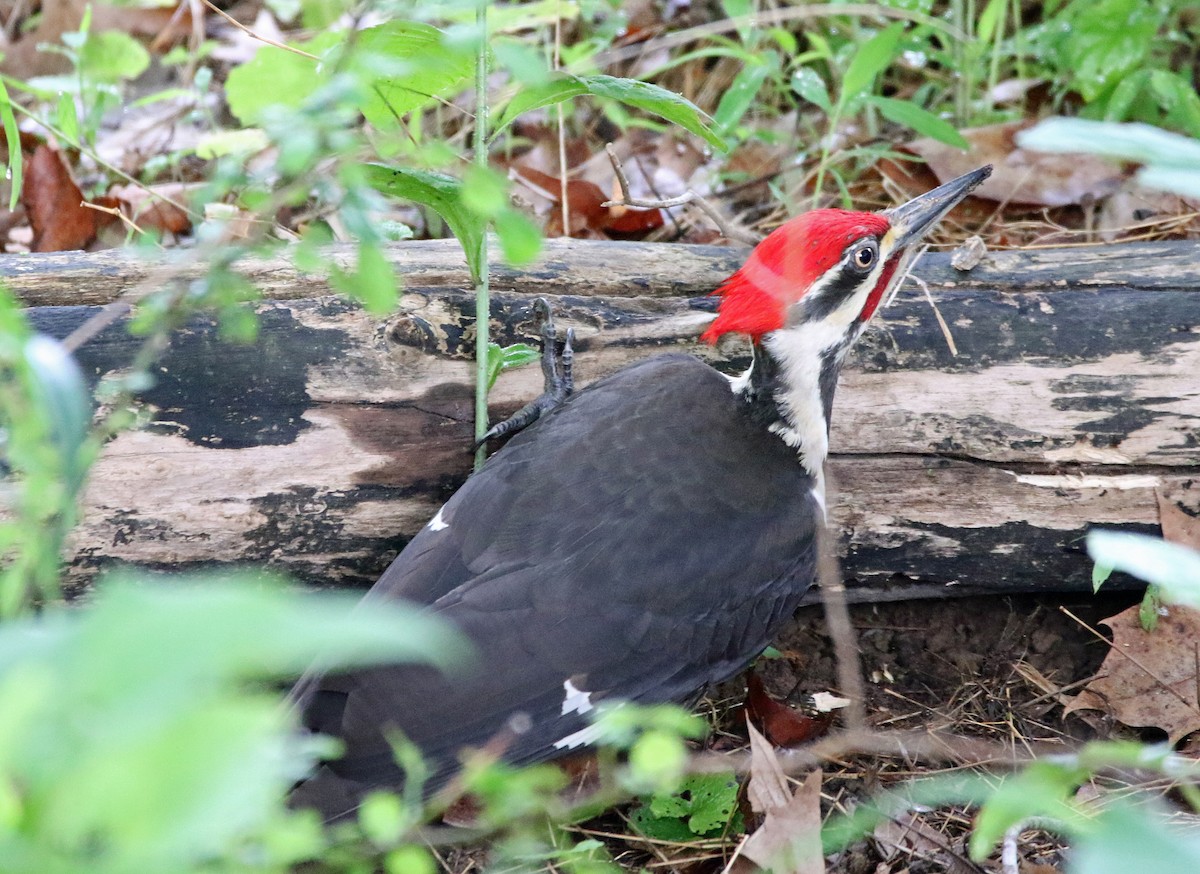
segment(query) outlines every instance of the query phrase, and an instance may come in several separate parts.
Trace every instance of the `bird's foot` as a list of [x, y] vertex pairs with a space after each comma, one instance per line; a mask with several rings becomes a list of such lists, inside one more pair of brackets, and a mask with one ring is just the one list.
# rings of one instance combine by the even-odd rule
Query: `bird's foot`
[[475, 444], [476, 449], [488, 440], [509, 435], [523, 429], [567, 400], [573, 392], [573, 356], [574, 330], [568, 328], [560, 345], [549, 305], [545, 298], [538, 297], [533, 303], [534, 311], [541, 328], [541, 364], [544, 380], [544, 388], [542, 394], [524, 406], [509, 418], [491, 427], [480, 441]]

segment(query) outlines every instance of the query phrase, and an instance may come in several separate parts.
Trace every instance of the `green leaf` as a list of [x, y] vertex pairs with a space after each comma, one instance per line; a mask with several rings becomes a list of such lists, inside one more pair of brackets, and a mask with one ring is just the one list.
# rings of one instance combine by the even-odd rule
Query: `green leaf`
[[384, 847], [394, 844], [401, 838], [407, 819], [404, 808], [398, 796], [391, 792], [378, 791], [367, 794], [358, 811], [358, 818], [365, 836], [377, 846]]
[[793, 89], [804, 99], [818, 106], [827, 115], [832, 115], [833, 109], [828, 90], [824, 80], [816, 71], [809, 67], [800, 67], [792, 74], [791, 83]]
[[448, 175], [402, 167], [391, 167], [379, 164], [368, 164], [363, 167], [367, 183], [384, 194], [413, 201], [429, 207], [441, 216], [463, 247], [473, 284], [478, 284], [486, 265], [480, 262], [479, 254], [486, 227], [486, 220], [462, 202], [462, 181]]
[[966, 151], [971, 147], [965, 139], [952, 125], [930, 112], [911, 102], [879, 96], [870, 96], [868, 101], [877, 107], [882, 115], [889, 120], [909, 128], [921, 135]]
[[87, 460], [81, 456], [81, 452], [91, 424], [92, 407], [86, 383], [76, 361], [60, 342], [46, 335], [36, 334], [25, 343], [24, 353], [33, 382], [34, 400], [49, 419], [51, 439], [59, 456], [69, 498], [73, 498], [82, 484], [87, 468]]
[[437, 97], [455, 92], [466, 83], [473, 70], [474, 56], [449, 43], [439, 29], [420, 22], [395, 20], [360, 31], [354, 50], [353, 67], [367, 86], [367, 97], [360, 108], [367, 120], [378, 129], [392, 128], [406, 114], [429, 104]]
[[359, 241], [356, 269], [349, 275], [335, 270], [331, 277], [340, 291], [362, 301], [369, 312], [378, 315], [386, 314], [395, 308], [397, 300], [397, 283], [393, 267], [380, 246], [366, 241]]
[[[252, 59], [231, 69], [225, 82], [225, 95], [231, 113], [245, 126], [252, 126], [261, 122], [266, 111], [273, 107], [299, 108], [317, 88], [323, 79], [316, 60], [274, 46], [262, 45]], [[295, 46], [311, 54], [318, 54], [336, 44], [338, 40], [336, 34], [326, 33], [307, 43], [300, 43]]]
[[580, 77], [557, 73], [551, 76], [547, 82], [519, 89], [507, 105], [495, 125], [492, 136], [494, 138], [521, 114], [545, 107], [557, 104], [588, 93], [588, 87]]
[[1200, 141], [1159, 129], [1147, 124], [1133, 123], [1122, 124], [1071, 118], [1055, 118], [1042, 121], [1034, 127], [1017, 135], [1018, 144], [1024, 148], [1052, 152], [1078, 152], [1189, 170], [1193, 170], [1200, 165]]
[[1124, 121], [1128, 118], [1130, 110], [1143, 87], [1148, 83], [1151, 71], [1141, 70], [1135, 72], [1121, 80], [1111, 94], [1105, 106], [1104, 120], [1114, 122]]
[[1200, 869], [1200, 840], [1195, 835], [1170, 826], [1171, 812], [1156, 806], [1138, 804], [1118, 799], [1106, 807], [1086, 835], [1073, 848], [1067, 870], [1071, 874], [1127, 874], [1132, 871], [1152, 870], [1156, 874], [1193, 874]]
[[1138, 183], [1145, 186], [1189, 197], [1200, 197], [1200, 170], [1194, 169], [1186, 169], [1170, 166], [1147, 166], [1138, 172], [1135, 177]]
[[1157, 627], [1159, 619], [1159, 611], [1161, 604], [1157, 587], [1151, 585], [1147, 587], [1139, 606], [1139, 623], [1142, 630], [1148, 633], [1153, 632]]
[[425, 847], [417, 845], [407, 845], [391, 851], [384, 857], [384, 869], [387, 874], [437, 874], [438, 868], [430, 853]]
[[541, 229], [522, 212], [514, 208], [507, 208], [495, 216], [494, 223], [499, 239], [502, 256], [507, 263], [514, 266], [526, 265], [535, 261], [541, 252], [543, 240]]
[[150, 61], [149, 52], [133, 37], [119, 31], [105, 31], [98, 33], [89, 33], [81, 51], [78, 63], [79, 76], [86, 82], [115, 84], [123, 80], [136, 78], [148, 68]]
[[0, 78], [0, 118], [2, 122], [8, 148], [8, 161], [5, 175], [10, 176], [11, 189], [9, 209], [14, 211], [19, 200], [23, 186], [23, 158], [22, 149], [18, 146], [14, 148], [12, 144], [20, 144], [19, 131], [10, 97], [5, 83]]
[[714, 148], [720, 151], [726, 151], [728, 147], [720, 136], [713, 128], [711, 118], [689, 101], [678, 94], [652, 84], [631, 79], [613, 77], [605, 75], [578, 77], [591, 95], [612, 99], [625, 105], [637, 108], [657, 116], [703, 138]]
[[976, 39], [978, 43], [986, 45], [991, 42], [996, 34], [998, 26], [1002, 26], [1004, 14], [1007, 10], [1009, 5], [1009, 0], [990, 0], [978, 20], [976, 28]]
[[973, 860], [980, 861], [988, 856], [1010, 827], [1031, 817], [1044, 817], [1058, 821], [1066, 832], [1078, 831], [1086, 827], [1087, 819], [1070, 800], [1071, 795], [1087, 776], [1087, 772], [1071, 762], [1036, 761], [1017, 774], [1006, 777], [982, 806], [969, 841], [969, 854]]
[[897, 55], [899, 42], [904, 30], [904, 24], [897, 22], [885, 28], [859, 47], [851, 60], [842, 81], [839, 104], [844, 106], [871, 87], [877, 75], [889, 66]]
[[614, 100], [622, 104], [646, 111], [701, 137], [718, 150], [725, 151], [727, 146], [715, 130], [709, 117], [689, 101], [677, 94], [652, 84], [635, 80], [604, 75], [580, 76], [558, 74], [545, 85], [522, 90], [508, 105], [497, 123], [495, 132], [502, 130], [522, 113], [558, 103], [586, 94]]
[[1110, 566], [1103, 565], [1097, 562], [1093, 565], [1092, 574], [1093, 593], [1097, 593], [1099, 589], [1110, 577], [1114, 569]]
[[1094, 530], [1087, 534], [1087, 551], [1097, 564], [1125, 572], [1158, 586], [1163, 600], [1200, 609], [1200, 553], [1181, 545], [1142, 535], [1114, 531]]
[[[713, 117], [717, 130], [721, 136], [728, 136], [749, 110], [767, 77], [771, 75], [776, 65], [760, 59], [754, 62], [747, 62], [734, 78], [722, 96]], [[765, 56], [771, 61], [776, 61], [777, 57], [773, 52]]]
[[483, 218], [490, 219], [509, 205], [508, 180], [504, 175], [489, 167], [473, 163], [466, 169], [460, 191], [460, 198], [463, 204]]

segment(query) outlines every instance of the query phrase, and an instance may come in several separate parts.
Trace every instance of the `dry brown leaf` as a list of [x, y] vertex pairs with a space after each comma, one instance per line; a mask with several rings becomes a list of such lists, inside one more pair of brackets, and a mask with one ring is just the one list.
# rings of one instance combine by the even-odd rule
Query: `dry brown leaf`
[[100, 213], [81, 206], [83, 195], [73, 180], [60, 152], [42, 144], [34, 152], [26, 167], [21, 199], [33, 229], [32, 252], [47, 252], [83, 249], [95, 238], [99, 223]]
[[1143, 631], [1139, 618], [1139, 606], [1135, 605], [1102, 622], [1113, 631], [1113, 644], [1095, 678], [1063, 709], [1066, 714], [1083, 708], [1106, 711], [1123, 724], [1136, 727], [1156, 727], [1166, 731], [1172, 743], [1200, 728], [1200, 707], [1197, 692], [1200, 649], [1200, 611], [1176, 605], [1170, 607], [1161, 615], [1153, 632]]
[[821, 819], [820, 806], [821, 770], [812, 771], [793, 795], [771, 744], [748, 722], [751, 753], [750, 777], [747, 787], [747, 795], [753, 810], [766, 814], [757, 830], [746, 839], [741, 848], [741, 857], [777, 874], [823, 874], [825, 867], [820, 838]]
[[1133, 180], [1128, 180], [1120, 189], [1106, 199], [1097, 217], [1096, 227], [1102, 240], [1111, 242], [1127, 234], [1144, 233], [1147, 229], [1160, 228], [1165, 229], [1170, 228], [1178, 232], [1200, 231], [1200, 217], [1195, 216], [1200, 210], [1200, 199], [1182, 197], [1178, 195], [1141, 187]]
[[1155, 489], [1159, 512], [1161, 529], [1164, 540], [1200, 550], [1200, 482], [1193, 480], [1187, 480], [1162, 484]]
[[915, 140], [904, 147], [926, 160], [939, 182], [945, 182], [986, 164], [994, 166], [991, 176], [972, 192], [974, 197], [1021, 205], [1058, 206], [1081, 203], [1086, 197], [1098, 200], [1116, 192], [1126, 176], [1118, 164], [1095, 156], [1035, 152], [1017, 147], [1015, 140], [1016, 134], [1034, 123], [1031, 119], [994, 125], [960, 131], [971, 145], [970, 151], [964, 151], [932, 139]]

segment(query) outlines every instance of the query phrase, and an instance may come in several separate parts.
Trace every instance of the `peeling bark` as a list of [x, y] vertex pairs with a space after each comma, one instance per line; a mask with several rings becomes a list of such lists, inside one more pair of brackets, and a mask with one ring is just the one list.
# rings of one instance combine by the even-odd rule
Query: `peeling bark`
[[[1158, 532], [1155, 488], [1182, 487], [1200, 478], [1200, 246], [1176, 243], [990, 255], [970, 274], [954, 272], [945, 256], [930, 256], [919, 266], [954, 334], [960, 355], [952, 357], [921, 294], [905, 291], [855, 350], [835, 405], [830, 470], [846, 571], [858, 600], [976, 592], [1087, 589], [1091, 575], [1081, 539], [1094, 523]], [[141, 399], [155, 411], [148, 428], [116, 437], [101, 457], [90, 480], [69, 574], [81, 586], [100, 568], [125, 561], [162, 569], [265, 563], [319, 584], [368, 584], [459, 484], [469, 468], [474, 303], [453, 243], [398, 245], [393, 256], [408, 289], [398, 313], [381, 320], [327, 294], [328, 287], [279, 263], [259, 262], [246, 270], [274, 298], [259, 305], [260, 339], [248, 347], [223, 343], [211, 322], [199, 320], [174, 337], [153, 386]], [[740, 252], [719, 248], [551, 241], [542, 264], [524, 271], [498, 270], [491, 319], [499, 343], [534, 339], [529, 303], [535, 294], [550, 294], [559, 323], [577, 330], [577, 378], [582, 384], [659, 350], [688, 349], [729, 372], [745, 367], [746, 347], [732, 340], [715, 350], [693, 343], [715, 307], [707, 293], [738, 264]], [[40, 329], [61, 337], [150, 274], [121, 254], [0, 257], [0, 268]], [[78, 356], [91, 379], [127, 365], [137, 344], [117, 323], [83, 348]], [[540, 373], [533, 367], [503, 375], [492, 395], [494, 417], [505, 415], [540, 390]]]

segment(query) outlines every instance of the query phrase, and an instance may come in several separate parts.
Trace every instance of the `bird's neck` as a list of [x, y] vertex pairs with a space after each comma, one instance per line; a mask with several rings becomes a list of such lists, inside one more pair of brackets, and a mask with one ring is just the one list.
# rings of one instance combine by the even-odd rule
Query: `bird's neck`
[[820, 483], [822, 467], [828, 450], [829, 426], [835, 385], [844, 357], [854, 339], [843, 332], [833, 333], [822, 323], [807, 323], [772, 332], [755, 345], [752, 365], [734, 387], [743, 394], [756, 420], [797, 451], [801, 464]]

